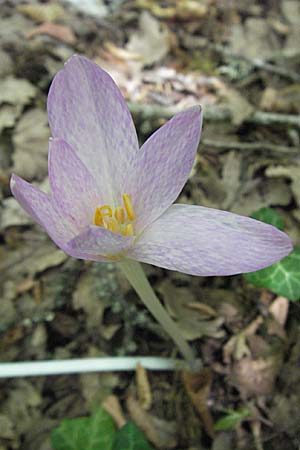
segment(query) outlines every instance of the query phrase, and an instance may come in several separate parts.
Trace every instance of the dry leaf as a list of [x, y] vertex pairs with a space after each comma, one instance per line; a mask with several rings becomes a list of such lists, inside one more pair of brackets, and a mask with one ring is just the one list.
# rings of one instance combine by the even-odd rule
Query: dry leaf
[[141, 66], [145, 66], [150, 65], [163, 59], [168, 54], [170, 47], [170, 39], [168, 30], [166, 28], [162, 29], [159, 21], [152, 16], [147, 11], [143, 11], [140, 16], [139, 23], [139, 30], [132, 34], [125, 48], [131, 53], [140, 55], [140, 62]]
[[207, 404], [212, 382], [212, 375], [211, 371], [207, 369], [203, 369], [200, 373], [192, 373], [187, 371], [183, 371], [182, 376], [183, 383], [185, 387], [187, 393], [190, 399], [201, 418], [206, 432], [212, 438], [214, 435], [213, 421], [212, 416], [208, 408]]
[[168, 423], [163, 422], [163, 426], [160, 426], [161, 421], [158, 421], [142, 408], [140, 404], [133, 396], [129, 396], [126, 400], [126, 405], [129, 413], [132, 419], [136, 424], [144, 433], [148, 440], [154, 444], [156, 448], [164, 450], [171, 449], [177, 446], [177, 441], [174, 435], [174, 431], [171, 427], [167, 426]]
[[234, 363], [232, 373], [230, 376], [234, 383], [242, 393], [246, 397], [253, 395], [268, 395], [272, 393], [277, 375], [281, 364], [281, 355], [273, 355], [266, 358], [253, 359], [250, 355]]
[[274, 166], [276, 165], [271, 166], [266, 169], [265, 174], [269, 177], [283, 177], [287, 178], [291, 180], [291, 188], [294, 196], [299, 206], [300, 206], [300, 165], [296, 163], [294, 165], [288, 166], [280, 166], [282, 165]]
[[63, 25], [60, 25], [49, 22], [46, 22], [41, 25], [32, 29], [32, 30], [27, 33], [26, 38], [30, 39], [35, 36], [40, 35], [46, 35], [70, 45], [75, 44], [77, 39], [74, 33], [71, 28]]
[[0, 81], [0, 104], [5, 103], [16, 105], [21, 105], [23, 106], [29, 103], [31, 99], [35, 97], [37, 90], [35, 86], [31, 84], [28, 80], [24, 79], [18, 79], [10, 76]]
[[13, 156], [13, 163], [14, 161], [13, 171], [26, 179], [36, 178], [40, 180], [44, 178], [47, 174], [48, 141], [50, 133], [48, 126], [48, 120], [46, 112], [38, 109], [33, 109], [26, 112], [21, 118], [16, 127], [15, 133], [13, 136], [13, 142], [15, 149]]
[[99, 293], [95, 285], [95, 277], [89, 272], [85, 272], [80, 276], [73, 294], [72, 302], [75, 310], [83, 310], [86, 315], [86, 320], [88, 328], [97, 328], [101, 327], [102, 318], [106, 305], [99, 300]]
[[146, 410], [150, 409], [152, 401], [151, 389], [150, 384], [148, 378], [147, 372], [143, 366], [139, 363], [138, 363], [136, 367], [136, 379], [138, 398], [139, 402], [144, 409]]
[[273, 316], [280, 325], [284, 326], [286, 322], [288, 314], [289, 308], [289, 302], [287, 298], [280, 296], [278, 296], [273, 302], [270, 306], [269, 309]]
[[46, 21], [53, 22], [64, 17], [65, 13], [64, 9], [61, 5], [57, 3], [52, 2], [45, 4], [26, 4], [17, 6], [17, 11], [25, 15], [38, 22], [42, 22]]
[[116, 423], [118, 428], [119, 428], [123, 427], [126, 423], [126, 419], [125, 419], [121, 405], [118, 399], [115, 395], [110, 395], [106, 397], [102, 403], [103, 408], [109, 413]]

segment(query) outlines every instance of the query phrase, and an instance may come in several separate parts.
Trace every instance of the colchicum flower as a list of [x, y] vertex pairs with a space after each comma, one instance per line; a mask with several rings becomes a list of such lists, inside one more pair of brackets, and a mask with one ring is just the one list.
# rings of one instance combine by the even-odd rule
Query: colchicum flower
[[197, 106], [177, 114], [150, 137], [140, 149], [131, 115], [119, 90], [109, 75], [94, 63], [81, 56], [73, 56], [55, 77], [48, 96], [48, 112], [52, 136], [49, 145], [49, 172], [51, 196], [13, 174], [11, 181], [12, 193], [25, 210], [45, 229], [56, 245], [73, 257], [97, 261], [118, 261], [126, 258], [190, 274], [203, 276], [228, 275], [258, 270], [272, 264], [287, 255], [293, 248], [287, 235], [273, 227], [255, 220], [227, 212], [204, 207], [173, 203], [181, 192], [191, 170], [199, 142], [202, 122], [201, 108]]

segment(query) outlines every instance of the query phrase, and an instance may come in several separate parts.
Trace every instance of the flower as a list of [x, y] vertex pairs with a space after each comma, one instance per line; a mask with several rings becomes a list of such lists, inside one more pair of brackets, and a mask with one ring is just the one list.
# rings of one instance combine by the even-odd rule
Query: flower
[[56, 245], [73, 257], [97, 261], [116, 261], [127, 258], [194, 275], [227, 275], [258, 270], [280, 260], [293, 249], [288, 236], [270, 225], [224, 211], [198, 206], [179, 204], [172, 205], [183, 188], [192, 167], [200, 137], [202, 121], [201, 107], [197, 106], [177, 114], [152, 135], [139, 150], [137, 137], [131, 115], [119, 90], [109, 75], [94, 63], [83, 57], [75, 55], [54, 78], [48, 97], [48, 116], [53, 137], [49, 143], [49, 172], [51, 195], [46, 194], [31, 184], [13, 174], [11, 180], [12, 193], [25, 210], [45, 229]]

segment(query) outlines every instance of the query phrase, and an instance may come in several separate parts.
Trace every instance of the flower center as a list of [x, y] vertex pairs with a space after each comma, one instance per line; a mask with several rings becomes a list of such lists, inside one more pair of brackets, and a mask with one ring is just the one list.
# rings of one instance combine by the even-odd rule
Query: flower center
[[123, 194], [122, 198], [124, 207], [118, 205], [114, 210], [110, 205], [105, 205], [96, 208], [94, 218], [94, 224], [105, 228], [115, 233], [119, 233], [128, 236], [133, 236], [134, 230], [132, 222], [135, 220], [135, 216], [132, 202], [129, 194]]

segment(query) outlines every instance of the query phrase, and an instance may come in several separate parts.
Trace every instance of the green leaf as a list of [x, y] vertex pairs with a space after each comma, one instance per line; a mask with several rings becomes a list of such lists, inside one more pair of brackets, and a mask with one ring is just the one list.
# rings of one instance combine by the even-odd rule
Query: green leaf
[[215, 423], [214, 428], [217, 431], [225, 431], [236, 428], [245, 418], [251, 416], [251, 412], [248, 408], [244, 408], [240, 411], [228, 410], [228, 415], [220, 419]]
[[252, 214], [251, 217], [255, 219], [269, 224], [274, 226], [279, 229], [282, 230], [284, 229], [284, 223], [283, 219], [276, 211], [271, 208], [269, 208], [265, 207], [260, 209]]
[[52, 445], [54, 450], [111, 450], [115, 438], [116, 428], [113, 420], [110, 416], [104, 409], [100, 408], [92, 416], [73, 419], [66, 419], [56, 428], [52, 431], [51, 437]]
[[300, 249], [296, 246], [293, 252], [280, 261], [264, 269], [254, 272], [249, 273], [244, 275], [247, 280], [256, 286], [266, 288], [272, 291], [278, 295], [282, 295], [290, 300], [295, 301], [300, 299]]
[[146, 440], [143, 434], [133, 422], [129, 422], [121, 428], [117, 433], [112, 450], [154, 450]]

